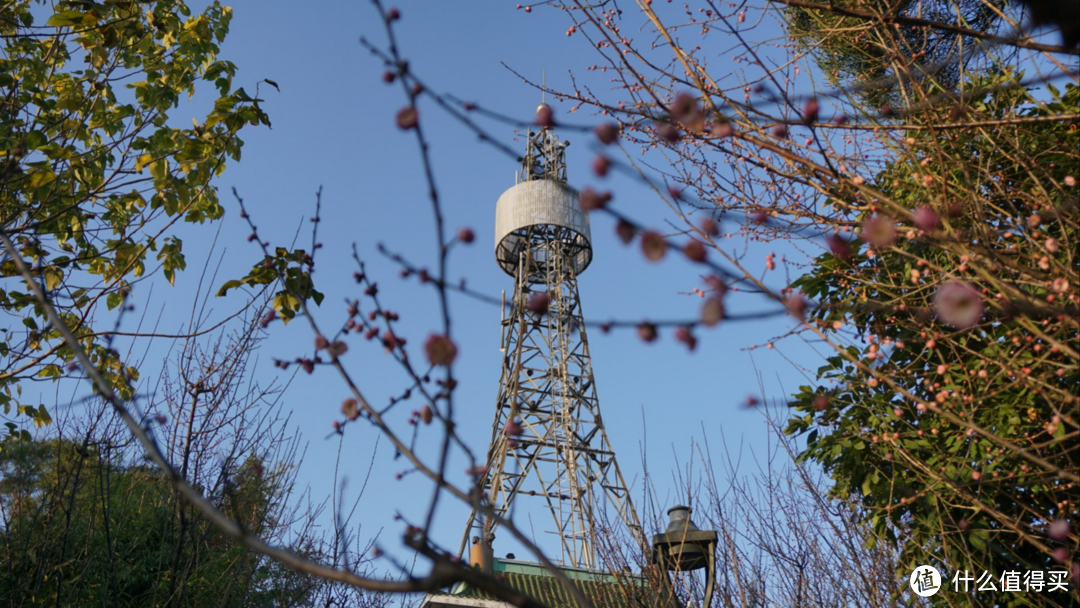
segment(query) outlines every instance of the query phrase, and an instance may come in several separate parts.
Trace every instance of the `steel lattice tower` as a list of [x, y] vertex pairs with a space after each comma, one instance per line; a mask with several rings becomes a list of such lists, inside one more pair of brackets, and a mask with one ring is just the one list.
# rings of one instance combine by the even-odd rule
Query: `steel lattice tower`
[[[596, 568], [596, 536], [600, 522], [623, 523], [637, 539], [642, 532], [601, 418], [577, 282], [578, 275], [591, 263], [592, 253], [588, 215], [579, 209], [578, 193], [566, 185], [565, 145], [549, 129], [528, 132], [526, 152], [517, 184], [498, 198], [495, 254], [498, 265], [514, 279], [514, 291], [502, 321], [502, 370], [483, 489], [494, 512], [505, 517], [513, 503], [524, 498], [545, 503], [554, 518], [564, 566]], [[496, 525], [472, 513], [464, 536], [493, 540]], [[533, 298], [541, 291], [547, 295], [546, 311]], [[522, 432], [510, 437], [505, 430], [512, 420]]]

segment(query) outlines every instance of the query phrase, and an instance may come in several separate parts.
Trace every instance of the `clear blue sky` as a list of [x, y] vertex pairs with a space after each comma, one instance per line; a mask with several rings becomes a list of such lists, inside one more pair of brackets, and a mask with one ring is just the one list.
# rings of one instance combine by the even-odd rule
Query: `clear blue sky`
[[[246, 200], [264, 238], [286, 245], [300, 225], [307, 243], [316, 190], [324, 188], [316, 279], [327, 298], [317, 313], [321, 322], [334, 326], [344, 320], [344, 299], [360, 296], [352, 280], [351, 246], [355, 243], [379, 283], [384, 302], [401, 313], [403, 332], [420, 357], [419, 345], [438, 325], [434, 292], [397, 278], [397, 268], [375, 253], [378, 241], [423, 266], [435, 263], [434, 224], [414, 138], [393, 126], [394, 113], [406, 102], [399, 87], [381, 83], [382, 65], [358, 43], [362, 35], [381, 44], [386, 39], [373, 7], [366, 2], [235, 0], [232, 29], [221, 56], [240, 66], [235, 83], [253, 92], [255, 83], [267, 77], [280, 85], [280, 93], [263, 84], [260, 92], [274, 128], [247, 131], [242, 162], [233, 164], [217, 182], [229, 212], [221, 242], [228, 250], [220, 277], [240, 276], [261, 254], [244, 240], [248, 233], [228, 192], [234, 186]], [[789, 317], [762, 322], [726, 325], [700, 334], [697, 352], [689, 353], [667, 333], [655, 344], [642, 344], [631, 331], [589, 335], [604, 419], [622, 468], [638, 500], [642, 491], [642, 447], [648, 439], [648, 465], [667, 507], [686, 499], [669, 492], [677, 465], [690, 457], [689, 439], [707, 434], [717, 455], [721, 433], [736, 451], [744, 443], [746, 459], [765, 450], [768, 433], [760, 413], [741, 406], [749, 394], [759, 395], [759, 373], [768, 397], [781, 399], [805, 379], [784, 355], [815, 370], [820, 361], [807, 346], [790, 339], [773, 350], [746, 348], [769, 341], [793, 326]], [[430, 87], [523, 118], [530, 118], [540, 96], [500, 64], [537, 79], [545, 69], [552, 88], [568, 89], [570, 69], [581, 80], [604, 88], [607, 76], [583, 70], [597, 60], [581, 36], [565, 36], [570, 21], [559, 11], [540, 8], [527, 15], [511, 2], [400, 2], [403, 18], [397, 28], [403, 53]], [[467, 277], [470, 287], [495, 296], [512, 285], [493, 260], [494, 202], [513, 182], [517, 163], [469, 133], [426, 100], [419, 110], [429, 137], [449, 228], [471, 226], [479, 237], [473, 245], [453, 251], [452, 276]], [[646, 263], [636, 247], [626, 248], [614, 238], [612, 221], [602, 216], [592, 224], [595, 261], [579, 281], [585, 314], [589, 319], [696, 318], [702, 300], [684, 294], [700, 285], [699, 270], [672, 254], [661, 264]], [[458, 427], [479, 454], [486, 451], [500, 371], [498, 308], [456, 296], [452, 312], [459, 357]], [[283, 401], [310, 445], [299, 476], [317, 497], [330, 494], [338, 437], [326, 438], [347, 391], [329, 369], [295, 378]], [[396, 511], [420, 519], [430, 494], [430, 482], [416, 475], [394, 480], [404, 466], [384, 440], [374, 453], [375, 467], [358, 511], [363, 537], [385, 530], [383, 546], [402, 557]], [[376, 344], [353, 339], [346, 361], [366, 395], [377, 404], [402, 391], [406, 378]], [[311, 353], [312, 335], [304, 322], [275, 326], [261, 353], [260, 375], [273, 375], [270, 357], [290, 358]], [[342, 468], [354, 496], [372, 458], [377, 432], [361, 424], [349, 427], [342, 452]], [[659, 199], [643, 188], [617, 180], [612, 183], [618, 208], [659, 227], [668, 213]], [[567, 132], [571, 184], [579, 188], [597, 181], [589, 172], [591, 139]], [[468, 509], [446, 500], [432, 532], [436, 541], [456, 548]], [[156, 287], [151, 309], [167, 300], [170, 314], [186, 319], [195, 273], [189, 272], [174, 289]], [[189, 267], [196, 268], [205, 255], [210, 233], [186, 228]], [[778, 242], [749, 249], [762, 268], [765, 253], [793, 254]], [[558, 119], [590, 124], [598, 117], [566, 113], [568, 104], [555, 104]], [[493, 134], [517, 149], [522, 147], [510, 127], [491, 125]], [[748, 311], [764, 302], [735, 295], [735, 307]], [[402, 430], [409, 412], [423, 402], [400, 408], [394, 419]], [[456, 482], [465, 482], [464, 461], [450, 468]], [[542, 545], [547, 519], [532, 517]], [[496, 545], [496, 554], [521, 551], [507, 543]], [[731, 45], [714, 37], [717, 55]], [[782, 270], [774, 273], [775, 285], [783, 286]]]

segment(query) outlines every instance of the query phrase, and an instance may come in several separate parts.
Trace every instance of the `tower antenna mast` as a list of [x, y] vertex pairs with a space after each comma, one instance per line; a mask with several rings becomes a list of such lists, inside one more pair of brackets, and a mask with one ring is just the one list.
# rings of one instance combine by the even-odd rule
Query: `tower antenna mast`
[[[502, 322], [502, 371], [482, 491], [491, 510], [505, 520], [514, 502], [524, 500], [545, 505], [553, 517], [564, 566], [597, 568], [597, 540], [605, 524], [621, 522], [640, 543], [641, 527], [601, 418], [577, 280], [593, 259], [589, 218], [578, 206], [578, 193], [568, 186], [564, 144], [549, 129], [529, 130], [519, 181], [499, 198], [496, 208], [496, 263], [514, 279], [513, 294]], [[459, 553], [464, 551], [467, 538], [490, 545], [498, 525], [493, 518], [484, 518], [475, 509], [469, 518]], [[537, 110], [549, 109], [544, 102]]]

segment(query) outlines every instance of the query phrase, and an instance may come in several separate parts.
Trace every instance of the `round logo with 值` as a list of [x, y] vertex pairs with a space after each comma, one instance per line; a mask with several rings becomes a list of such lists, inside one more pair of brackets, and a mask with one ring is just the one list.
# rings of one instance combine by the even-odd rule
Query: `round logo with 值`
[[941, 588], [942, 579], [938, 570], [932, 566], [925, 565], [916, 567], [911, 574], [909, 581], [909, 586], [915, 594], [921, 597], [930, 597], [936, 594]]

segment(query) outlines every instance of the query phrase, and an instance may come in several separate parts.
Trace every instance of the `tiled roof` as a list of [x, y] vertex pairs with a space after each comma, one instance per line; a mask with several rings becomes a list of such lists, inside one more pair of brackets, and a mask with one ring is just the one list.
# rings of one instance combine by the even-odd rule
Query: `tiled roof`
[[[631, 579], [606, 582], [577, 580], [573, 582], [594, 605], [609, 608], [655, 608], [658, 604], [654, 593], [645, 585]], [[552, 608], [577, 608], [577, 604], [559, 580], [552, 576], [512, 573], [501, 573], [501, 579], [509, 586], [528, 595]], [[469, 588], [458, 596], [489, 600], [497, 599], [485, 591]]]
[[[584, 574], [580, 571], [566, 571], [571, 580], [597, 608], [656, 608], [664, 606], [655, 587], [639, 576], [615, 576], [611, 574]], [[499, 563], [494, 574], [507, 585], [552, 608], [576, 608], [579, 606], [557, 578], [539, 568], [515, 568], [526, 572], [504, 570]], [[478, 600], [484, 602], [470, 605], [505, 606], [490, 593], [464, 584], [459, 584], [451, 592], [429, 596], [434, 606], [442, 598]]]

